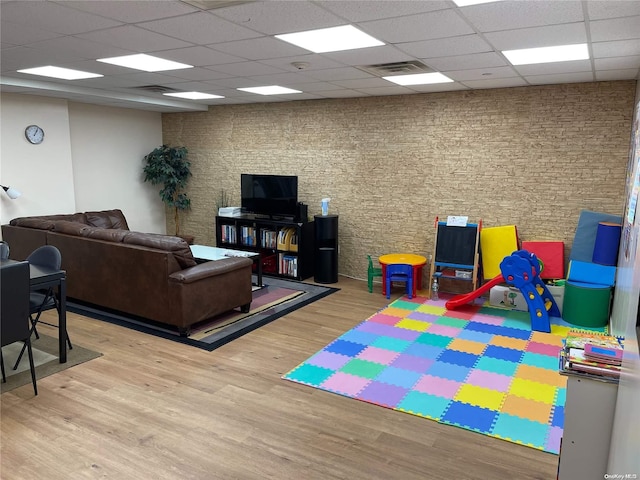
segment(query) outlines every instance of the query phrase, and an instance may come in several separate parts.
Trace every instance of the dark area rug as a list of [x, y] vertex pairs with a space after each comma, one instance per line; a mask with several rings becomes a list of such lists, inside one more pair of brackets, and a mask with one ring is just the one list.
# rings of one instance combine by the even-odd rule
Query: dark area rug
[[69, 311], [92, 318], [116, 324], [139, 331], [211, 351], [251, 331], [269, 323], [283, 316], [339, 290], [336, 288], [278, 278], [264, 277], [264, 288], [254, 290], [250, 311], [244, 314], [238, 309], [228, 312], [192, 326], [189, 336], [180, 336], [176, 328], [142, 318], [73, 301], [69, 299], [66, 305]]

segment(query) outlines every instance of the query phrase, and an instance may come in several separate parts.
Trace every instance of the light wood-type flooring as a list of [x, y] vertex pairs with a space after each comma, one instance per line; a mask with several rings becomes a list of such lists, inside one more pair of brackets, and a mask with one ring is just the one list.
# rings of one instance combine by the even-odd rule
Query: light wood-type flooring
[[[139, 480], [152, 479], [272, 479], [285, 480], [336, 479], [365, 480], [458, 479], [499, 480], [556, 479], [558, 456], [497, 439], [283, 380], [280, 377], [337, 337], [388, 304], [377, 283], [373, 294], [368, 293], [365, 281], [341, 277], [335, 286], [342, 290], [275, 321], [211, 352], [69, 313], [68, 323], [72, 342], [105, 354], [101, 357], [38, 381], [39, 395], [34, 397], [31, 384], [1, 395], [1, 480], [54, 480], [93, 479]], [[41, 326], [43, 332], [57, 336], [57, 330]]]

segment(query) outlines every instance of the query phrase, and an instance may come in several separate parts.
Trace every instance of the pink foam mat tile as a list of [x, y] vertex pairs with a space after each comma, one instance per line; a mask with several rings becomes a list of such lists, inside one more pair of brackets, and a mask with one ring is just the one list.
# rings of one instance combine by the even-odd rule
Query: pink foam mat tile
[[463, 383], [443, 378], [429, 375], [425, 375], [414, 385], [413, 390], [434, 395], [445, 398], [453, 399], [462, 384]]
[[323, 382], [320, 387], [337, 393], [356, 397], [372, 380], [365, 378], [356, 376], [341, 372], [336, 372], [336, 373]]

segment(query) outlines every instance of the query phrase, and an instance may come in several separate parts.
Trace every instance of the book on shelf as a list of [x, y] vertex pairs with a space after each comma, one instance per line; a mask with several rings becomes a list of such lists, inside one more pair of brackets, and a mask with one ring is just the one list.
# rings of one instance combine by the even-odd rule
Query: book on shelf
[[565, 341], [566, 346], [570, 348], [577, 348], [584, 349], [586, 344], [589, 343], [593, 345], [615, 348], [622, 348], [621, 340], [616, 337], [602, 333], [570, 330], [567, 335]]
[[597, 345], [589, 342], [585, 345], [584, 352], [585, 358], [596, 362], [600, 362], [612, 365], [621, 365], [622, 361], [623, 352], [622, 348]]
[[594, 379], [602, 380], [604, 379], [615, 380], [619, 379], [620, 373], [620, 367], [612, 368], [612, 366], [603, 367], [572, 361], [569, 359], [570, 355], [566, 348], [561, 350], [559, 358], [559, 369], [561, 373], [569, 373]]

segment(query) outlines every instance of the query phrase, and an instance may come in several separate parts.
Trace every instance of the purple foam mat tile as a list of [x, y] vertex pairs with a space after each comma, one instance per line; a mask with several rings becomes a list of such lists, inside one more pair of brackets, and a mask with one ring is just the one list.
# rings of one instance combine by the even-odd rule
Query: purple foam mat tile
[[490, 389], [501, 392], [507, 392], [512, 381], [512, 377], [492, 372], [475, 369], [473, 369], [469, 374], [465, 380], [465, 383]]
[[432, 323], [440, 317], [438, 316], [433, 314], [421, 312], [419, 311], [412, 311], [406, 318], [417, 320], [429, 323]]
[[394, 367], [412, 371], [420, 373], [424, 373], [428, 371], [435, 361], [435, 359], [416, 356], [405, 353], [401, 353], [396, 357], [390, 365]]
[[410, 389], [377, 381], [373, 381], [364, 387], [355, 397], [361, 400], [366, 401], [391, 408], [395, 408], [402, 400], [406, 396]]
[[450, 337], [455, 337], [461, 332], [461, 328], [450, 327], [445, 325], [433, 324], [426, 330], [429, 333]]
[[399, 356], [398, 352], [388, 350], [380, 348], [373, 346], [369, 346], [359, 353], [356, 358], [373, 362], [385, 365], [390, 365]]
[[560, 446], [563, 434], [563, 428], [556, 426], [551, 426], [549, 430], [547, 437], [545, 441], [544, 448], [547, 451], [558, 454], [560, 451]]
[[361, 331], [372, 333], [379, 335], [403, 340], [412, 341], [416, 339], [421, 333], [421, 332], [414, 331], [377, 323], [373, 322], [368, 322], [368, 323], [357, 328]]
[[322, 350], [307, 360], [305, 363], [334, 370], [338, 370], [339, 369], [352, 359], [352, 357], [339, 354]]

